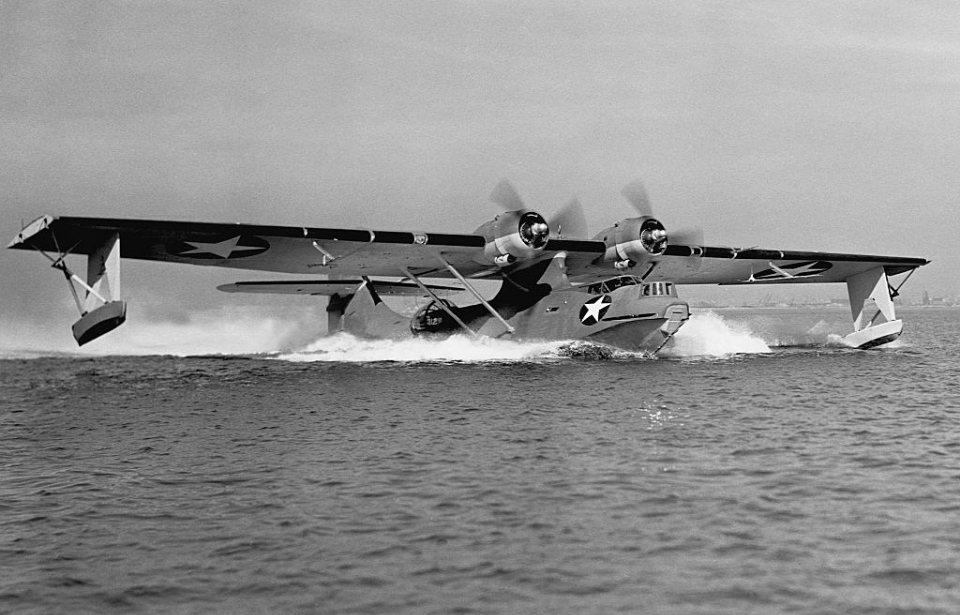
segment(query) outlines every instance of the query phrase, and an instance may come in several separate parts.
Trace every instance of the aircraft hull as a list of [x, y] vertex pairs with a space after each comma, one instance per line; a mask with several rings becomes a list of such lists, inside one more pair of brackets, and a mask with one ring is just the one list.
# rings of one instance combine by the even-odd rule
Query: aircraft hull
[[600, 343], [635, 352], [657, 353], [676, 331], [668, 332], [667, 325], [670, 319], [662, 318], [657, 318], [621, 324], [614, 326], [592, 335], [588, 336], [584, 339], [591, 342]]
[[[688, 305], [675, 296], [643, 297], [639, 286], [621, 288], [605, 293], [590, 293], [575, 289], [551, 293], [531, 306], [519, 311], [508, 305], [498, 305], [496, 310], [501, 318], [496, 318], [480, 305], [451, 308], [471, 332], [491, 337], [523, 341], [581, 340], [603, 344], [634, 352], [656, 353], [679, 329], [689, 316]], [[341, 330], [358, 336], [370, 338], [404, 339], [419, 336], [439, 337], [469, 333], [460, 325], [436, 309], [433, 314], [443, 322], [432, 331], [415, 325], [417, 319], [404, 316], [391, 309], [374, 293], [359, 291], [348, 304], [340, 321]]]

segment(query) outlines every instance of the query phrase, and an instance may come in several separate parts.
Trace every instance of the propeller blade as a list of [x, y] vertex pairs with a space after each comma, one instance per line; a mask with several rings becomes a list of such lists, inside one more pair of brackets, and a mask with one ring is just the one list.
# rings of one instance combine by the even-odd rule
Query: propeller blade
[[653, 212], [649, 197], [642, 181], [638, 179], [625, 186], [621, 193], [641, 216], [652, 216]]
[[491, 201], [501, 206], [508, 211], [520, 210], [525, 208], [521, 198], [510, 182], [503, 178], [496, 186], [490, 196]]
[[549, 223], [552, 235], [557, 237], [582, 239], [588, 237], [586, 219], [582, 205], [577, 198], [573, 198], [571, 201], [549, 219]]
[[668, 232], [668, 240], [671, 245], [679, 245], [691, 247], [702, 247], [704, 244], [704, 238], [703, 229], [698, 227], [693, 227], [689, 228], [683, 228]]

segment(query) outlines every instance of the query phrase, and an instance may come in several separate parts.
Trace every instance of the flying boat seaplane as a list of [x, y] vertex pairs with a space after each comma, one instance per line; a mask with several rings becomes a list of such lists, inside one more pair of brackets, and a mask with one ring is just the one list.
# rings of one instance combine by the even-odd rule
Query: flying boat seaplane
[[[844, 337], [849, 346], [865, 349], [888, 344], [900, 336], [903, 326], [895, 313], [894, 300], [901, 285], [928, 260], [910, 257], [704, 246], [701, 231], [671, 232], [654, 216], [644, 187], [636, 181], [622, 191], [639, 215], [623, 219], [588, 240], [583, 210], [575, 199], [551, 220], [526, 207], [510, 184], [502, 181], [491, 196], [505, 211], [469, 234], [411, 232], [60, 216], [46, 215], [25, 226], [8, 247], [39, 252], [63, 273], [81, 315], [72, 332], [81, 346], [120, 326], [126, 319], [126, 302], [121, 299], [120, 271], [123, 258], [294, 274], [300, 278], [269, 281], [241, 281], [217, 287], [225, 292], [289, 294], [327, 296], [328, 332], [346, 332], [362, 337], [395, 339], [459, 334], [529, 340], [587, 340], [633, 351], [654, 353], [663, 347], [690, 317], [689, 305], [677, 296], [678, 286], [690, 284], [732, 285], [846, 283], [853, 320], [853, 332]], [[387, 305], [383, 297], [417, 297], [421, 305], [411, 317]], [[74, 273], [65, 263], [73, 255], [87, 256], [86, 277]], [[498, 292], [479, 292], [482, 281], [500, 283]], [[459, 306], [449, 298], [455, 295], [469, 298]]]

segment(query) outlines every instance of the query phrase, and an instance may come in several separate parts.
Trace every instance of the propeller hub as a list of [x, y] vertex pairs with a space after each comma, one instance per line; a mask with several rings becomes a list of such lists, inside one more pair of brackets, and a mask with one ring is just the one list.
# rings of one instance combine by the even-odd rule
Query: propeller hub
[[668, 234], [662, 224], [657, 220], [650, 218], [643, 222], [639, 235], [639, 238], [645, 250], [651, 254], [656, 255], [662, 254], [665, 250], [667, 246]]
[[527, 212], [521, 218], [518, 226], [518, 230], [520, 237], [525, 244], [533, 248], [539, 249], [546, 245], [550, 231], [549, 226], [543, 217], [534, 212]]

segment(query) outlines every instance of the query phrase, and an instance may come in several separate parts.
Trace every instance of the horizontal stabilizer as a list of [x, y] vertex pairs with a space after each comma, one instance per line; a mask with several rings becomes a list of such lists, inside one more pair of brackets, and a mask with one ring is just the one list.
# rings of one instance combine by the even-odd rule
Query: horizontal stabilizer
[[[218, 290], [226, 292], [243, 293], [317, 295], [325, 296], [336, 295], [348, 295], [354, 293], [359, 285], [364, 281], [360, 279], [343, 279], [335, 280], [247, 281], [217, 286]], [[379, 294], [391, 296], [419, 296], [425, 294], [418, 286], [410, 282], [371, 281], [371, 284]], [[463, 287], [443, 285], [430, 284], [426, 286], [438, 294], [459, 292], [463, 291]]]

